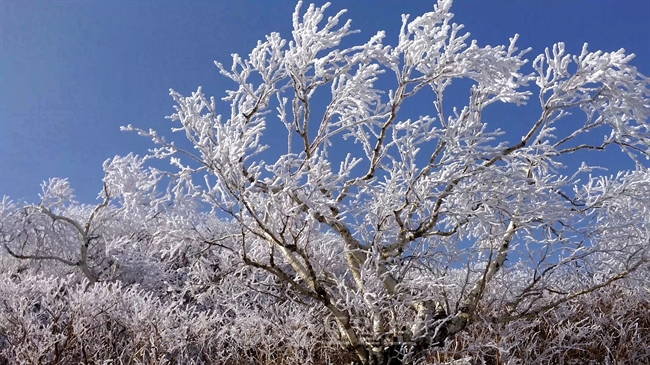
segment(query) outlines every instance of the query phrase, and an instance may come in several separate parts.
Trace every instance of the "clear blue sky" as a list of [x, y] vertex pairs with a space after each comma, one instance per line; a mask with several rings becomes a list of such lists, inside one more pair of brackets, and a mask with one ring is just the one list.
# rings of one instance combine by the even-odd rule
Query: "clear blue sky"
[[[265, 34], [278, 30], [284, 38], [290, 36], [293, 1], [21, 1], [3, 0], [0, 6], [0, 194], [36, 202], [42, 181], [51, 177], [69, 177], [79, 201], [91, 203], [101, 188], [102, 162], [108, 158], [133, 152], [143, 155], [150, 146], [149, 140], [118, 130], [122, 124], [168, 131], [171, 125], [164, 117], [173, 112], [173, 102], [168, 94], [169, 87], [187, 95], [201, 85], [207, 94], [221, 98], [229, 84], [219, 73], [212, 60], [229, 65], [231, 52], [246, 55]], [[579, 53], [583, 43], [588, 41], [590, 50], [612, 51], [622, 48], [638, 56], [633, 62], [645, 75], [650, 75], [650, 1], [574, 1], [477, 1], [457, 0], [452, 8], [457, 23], [463, 23], [480, 45], [505, 44], [514, 33], [520, 33], [519, 48], [533, 47], [529, 59], [555, 42], [564, 41], [570, 53]], [[354, 28], [363, 31], [356, 39], [361, 42], [382, 29], [387, 31], [386, 42], [394, 45], [401, 22], [400, 13], [419, 15], [432, 9], [434, 1], [333, 1], [331, 15], [346, 7]]]

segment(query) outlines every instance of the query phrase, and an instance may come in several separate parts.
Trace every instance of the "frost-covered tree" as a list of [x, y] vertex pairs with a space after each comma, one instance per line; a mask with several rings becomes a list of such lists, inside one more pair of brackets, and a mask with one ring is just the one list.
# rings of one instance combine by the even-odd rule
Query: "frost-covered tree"
[[[502, 323], [535, 316], [569, 300], [620, 280], [647, 262], [650, 239], [650, 174], [644, 162], [649, 156], [649, 80], [628, 63], [633, 58], [623, 52], [589, 52], [586, 45], [578, 55], [569, 55], [561, 42], [532, 60], [533, 74], [524, 73], [526, 51], [517, 51], [514, 36], [506, 46], [481, 47], [451, 21], [450, 1], [439, 1], [434, 11], [410, 20], [405, 15], [397, 46], [384, 45], [382, 31], [360, 46], [338, 48], [344, 37], [352, 33], [350, 22], [338, 27], [343, 11], [323, 21], [326, 7], [311, 6], [303, 13], [296, 7], [291, 41], [273, 32], [245, 58], [234, 55], [231, 69], [216, 63], [222, 73], [239, 85], [226, 93], [231, 112], [224, 117], [218, 113], [216, 100], [205, 98], [200, 89], [187, 98], [172, 90], [177, 107], [171, 119], [178, 122], [195, 150], [183, 150], [152, 131], [135, 130], [161, 146], [152, 155], [170, 159], [180, 169], [176, 176], [206, 176], [202, 184], [183, 178], [187, 191], [235, 219], [240, 227], [240, 252], [246, 264], [268, 271], [297, 294], [326, 308], [339, 328], [341, 342], [353, 348], [362, 363], [384, 363], [391, 356], [402, 359], [432, 346], [439, 346], [481, 316]], [[482, 118], [483, 110], [495, 102], [525, 104], [533, 95], [542, 110], [536, 119], [525, 121], [528, 129], [518, 137], [489, 127]], [[584, 151], [608, 151], [619, 147], [633, 163], [635, 169], [606, 176], [587, 174], [595, 167], [565, 165], [565, 156]], [[444, 92], [455, 80], [471, 80], [470, 97], [465, 106], [447, 105]], [[430, 89], [432, 108], [423, 107], [418, 118], [404, 120], [399, 116], [405, 101]], [[286, 149], [280, 156], [265, 150], [264, 135], [273, 133], [275, 143], [284, 130]], [[395, 84], [387, 91], [376, 86], [387, 73]], [[573, 111], [584, 112], [581, 119], [567, 117]], [[498, 302], [485, 313], [481, 308], [487, 303]], [[586, 133], [605, 135], [599, 139], [587, 138]], [[585, 280], [567, 280], [572, 272]], [[184, 165], [178, 155], [192, 159]], [[337, 160], [341, 149], [348, 153]]]
[[[198, 91], [187, 97], [171, 90], [177, 111], [169, 118], [180, 124], [172, 130], [185, 133], [187, 141], [170, 142], [155, 131], [124, 127], [150, 138], [159, 146], [145, 158], [117, 158], [105, 165], [104, 203], [88, 208], [65, 204], [70, 198], [65, 181], [57, 180], [50, 183], [39, 205], [3, 207], [2, 238], [11, 256], [78, 267], [90, 283], [115, 280], [103, 273], [128, 276], [138, 267], [158, 271], [159, 283], [148, 283], [150, 290], [182, 293], [176, 300], [237, 315], [223, 320], [230, 324], [248, 317], [246, 313], [269, 313], [277, 325], [291, 312], [315, 315], [321, 324], [311, 331], [316, 341], [353, 352], [359, 364], [395, 364], [422, 361], [435, 348], [469, 342], [467, 333], [479, 333], [477, 338], [501, 337], [490, 346], [502, 352], [543, 363], [552, 353], [539, 353], [516, 340], [516, 334], [543, 333], [561, 338], [562, 328], [552, 328], [571, 316], [585, 315], [583, 297], [595, 298], [602, 288], [610, 293], [629, 293], [637, 287], [636, 298], [648, 298], [650, 257], [650, 80], [629, 64], [633, 56], [623, 52], [591, 52], [585, 47], [576, 56], [568, 53], [560, 42], [533, 59], [528, 71], [527, 50], [516, 49], [516, 35], [504, 46], [481, 46], [452, 21], [451, 0], [439, 0], [433, 11], [410, 20], [407, 15], [393, 47], [384, 43], [385, 33], [379, 32], [362, 45], [342, 47], [353, 32], [349, 20], [339, 27], [344, 12], [325, 18], [326, 5], [302, 10], [299, 2], [293, 16], [293, 31], [289, 40], [270, 33], [246, 58], [234, 54], [231, 68], [216, 62], [222, 74], [238, 85], [222, 99], [231, 105], [224, 116], [217, 109], [221, 104]], [[496, 103], [507, 103], [539, 113], [530, 120], [504, 120], [488, 127], [484, 111]], [[620, 161], [605, 172], [595, 166], [591, 154], [616, 156]], [[169, 159], [173, 172], [143, 169], [146, 159]], [[469, 100], [445, 94], [451, 85], [469, 85]], [[88, 251], [95, 238], [101, 249], [91, 264]], [[299, 331], [299, 323], [281, 325], [282, 331]], [[630, 342], [641, 343], [648, 337], [628, 333]], [[582, 324], [604, 322], [587, 314]], [[626, 332], [637, 322], [621, 320]], [[237, 283], [223, 284], [224, 277], [237, 277]], [[517, 123], [521, 135], [507, 129]], [[486, 337], [472, 325], [480, 322]], [[276, 304], [256, 307], [257, 300]], [[192, 257], [174, 266], [173, 259]]]

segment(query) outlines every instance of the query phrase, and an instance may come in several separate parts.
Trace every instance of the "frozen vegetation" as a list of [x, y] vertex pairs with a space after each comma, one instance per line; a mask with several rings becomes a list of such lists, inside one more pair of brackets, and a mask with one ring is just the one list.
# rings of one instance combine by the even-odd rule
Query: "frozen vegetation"
[[[343, 47], [352, 31], [350, 21], [340, 24], [344, 11], [326, 17], [326, 7], [296, 7], [290, 39], [271, 33], [245, 57], [234, 55], [231, 67], [216, 63], [222, 74], [238, 85], [220, 101], [205, 96], [199, 89], [187, 97], [171, 90], [177, 111], [170, 116], [177, 134], [166, 135], [125, 126], [156, 144], [148, 156], [117, 156], [104, 163], [105, 176], [97, 205], [78, 204], [66, 179], [46, 180], [37, 204], [4, 198], [0, 206], [0, 364], [512, 364], [641, 364], [650, 362], [650, 176], [649, 79], [635, 70], [624, 51], [590, 52], [586, 46], [573, 56], [560, 42], [531, 60], [515, 46], [517, 35], [503, 46], [481, 46], [452, 21], [451, 1], [439, 0], [433, 11], [414, 18], [405, 17], [395, 45], [385, 44], [382, 31], [360, 45]], [[483, 110], [496, 103], [529, 109], [534, 119], [486, 123]], [[590, 164], [594, 154], [620, 159], [605, 172]], [[459, 81], [469, 87], [461, 97], [444, 93]], [[171, 162], [169, 169], [153, 168], [154, 158]], [[587, 161], [581, 164], [571, 163], [567, 155]]]

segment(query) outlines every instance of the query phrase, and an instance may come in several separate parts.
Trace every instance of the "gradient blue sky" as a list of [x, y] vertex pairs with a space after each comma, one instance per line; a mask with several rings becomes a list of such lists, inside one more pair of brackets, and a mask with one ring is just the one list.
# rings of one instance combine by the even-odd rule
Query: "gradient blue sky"
[[[292, 12], [296, 1], [21, 1], [3, 0], [0, 5], [0, 194], [36, 202], [42, 181], [51, 177], [69, 177], [79, 201], [91, 203], [101, 188], [102, 162], [108, 158], [133, 152], [143, 155], [151, 145], [149, 141], [134, 134], [118, 131], [122, 124], [168, 131], [172, 124], [163, 118], [173, 112], [173, 102], [167, 93], [170, 87], [186, 95], [203, 85], [205, 93], [220, 98], [231, 84], [219, 74], [213, 60], [229, 65], [231, 52], [246, 55], [265, 34], [278, 30], [284, 38], [290, 36]], [[650, 75], [650, 1], [465, 1], [457, 0], [452, 8], [455, 22], [464, 24], [481, 45], [505, 44], [514, 33], [520, 33], [519, 48], [532, 47], [531, 58], [556, 42], [564, 41], [570, 53], [579, 53], [583, 43], [588, 41], [590, 50], [612, 51], [622, 48], [638, 56], [633, 62], [645, 75]], [[387, 30], [386, 42], [394, 45], [401, 22], [400, 13], [419, 15], [432, 9], [434, 1], [333, 1], [331, 15], [346, 7], [354, 28], [363, 32], [355, 38], [360, 43], [381, 29]]]

